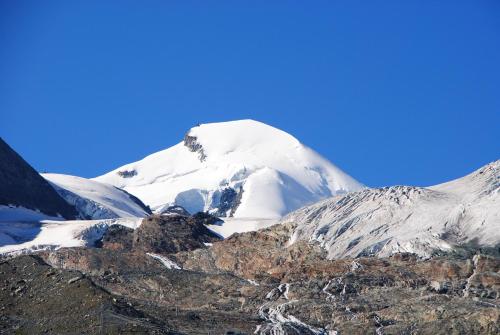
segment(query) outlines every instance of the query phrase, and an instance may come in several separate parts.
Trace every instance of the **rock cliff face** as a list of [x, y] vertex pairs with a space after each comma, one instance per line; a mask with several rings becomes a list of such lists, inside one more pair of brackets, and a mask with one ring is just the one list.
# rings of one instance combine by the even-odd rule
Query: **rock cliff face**
[[0, 205], [11, 205], [23, 207], [34, 210], [38, 210], [45, 214], [52, 216], [61, 216], [68, 219], [75, 218], [77, 214], [75, 208], [71, 206], [63, 199], [58, 194], [44, 178], [35, 170], [4, 141], [0, 137]]

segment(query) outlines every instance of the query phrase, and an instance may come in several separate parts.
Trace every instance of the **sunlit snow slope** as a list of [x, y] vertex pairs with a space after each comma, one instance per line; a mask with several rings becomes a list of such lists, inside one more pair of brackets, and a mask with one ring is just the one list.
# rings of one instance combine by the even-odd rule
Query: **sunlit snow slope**
[[232, 216], [238, 218], [277, 218], [300, 207], [334, 195], [362, 189], [362, 185], [315, 152], [302, 144], [292, 136], [271, 126], [252, 120], [241, 120], [229, 122], [205, 124], [192, 128], [186, 135], [183, 142], [167, 149], [153, 154], [137, 162], [128, 164], [95, 179], [124, 189], [138, 197], [155, 210], [160, 211], [163, 207], [175, 204], [182, 206], [192, 213], [199, 211], [208, 211], [219, 216]]
[[410, 252], [429, 257], [436, 250], [449, 250], [457, 246], [473, 246], [496, 247], [500, 246], [500, 159], [462, 178], [443, 184], [427, 188], [404, 186], [396, 186], [377, 189], [367, 189], [322, 201], [289, 214], [281, 222], [294, 225], [295, 229], [290, 242], [305, 240], [320, 242], [332, 258], [375, 255], [386, 256], [396, 252]]
[[148, 214], [148, 210], [141, 201], [128, 193], [111, 185], [84, 178], [68, 175], [47, 173], [42, 175], [68, 203], [75, 206], [81, 218], [92, 219], [109, 219], [121, 217], [143, 217]]

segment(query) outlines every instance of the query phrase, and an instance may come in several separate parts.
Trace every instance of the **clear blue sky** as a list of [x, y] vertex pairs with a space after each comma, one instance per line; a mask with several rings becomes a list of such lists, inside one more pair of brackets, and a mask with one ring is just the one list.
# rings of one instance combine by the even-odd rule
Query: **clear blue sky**
[[251, 118], [265, 122], [289, 132], [368, 186], [404, 184], [427, 186], [461, 176], [489, 162], [500, 158], [500, 0], [402, 1], [175, 1], [0, 1], [0, 135], [38, 170], [93, 177], [179, 142], [187, 129], [199, 123]]

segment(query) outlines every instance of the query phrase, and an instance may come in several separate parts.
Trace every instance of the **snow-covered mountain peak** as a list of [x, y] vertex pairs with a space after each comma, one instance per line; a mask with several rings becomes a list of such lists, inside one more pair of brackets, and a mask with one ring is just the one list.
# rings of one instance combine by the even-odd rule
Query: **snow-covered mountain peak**
[[237, 121], [203, 124], [190, 129], [185, 138], [185, 145], [190, 145], [186, 139], [193, 139], [194, 143], [194, 147], [203, 152], [208, 160], [213, 159], [217, 159], [222, 156], [229, 155], [238, 155], [244, 153], [250, 156], [254, 156], [258, 155], [257, 159], [262, 161], [262, 155], [269, 155], [268, 159], [272, 157], [273, 153], [278, 150], [298, 150], [301, 145], [299, 141], [288, 133], [263, 123], [252, 120], [239, 120]]
[[191, 128], [186, 134], [182, 142], [165, 150], [155, 153], [137, 162], [126, 165], [95, 179], [124, 189], [138, 197], [153, 208], [159, 211], [167, 206], [181, 205], [191, 212], [208, 211], [220, 216], [276, 218], [305, 205], [333, 195], [361, 189], [363, 186], [331, 163], [287, 133], [278, 129], [260, 122], [251, 120], [234, 121], [205, 124]]

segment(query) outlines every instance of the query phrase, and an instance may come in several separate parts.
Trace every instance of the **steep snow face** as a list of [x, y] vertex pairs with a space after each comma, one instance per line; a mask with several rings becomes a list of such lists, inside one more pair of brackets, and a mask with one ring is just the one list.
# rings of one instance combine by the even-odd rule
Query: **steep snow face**
[[483, 246], [498, 246], [500, 242], [500, 161], [496, 161], [462, 178], [443, 184], [427, 188], [398, 186], [376, 189], [370, 189], [331, 198], [289, 214], [281, 221], [296, 226], [290, 243], [300, 240], [318, 241], [328, 252], [331, 258], [364, 256], [368, 255], [387, 256], [396, 252], [413, 252], [425, 257], [429, 256], [436, 250], [448, 250], [458, 245], [473, 244]]
[[253, 120], [242, 120], [229, 122], [205, 124], [193, 128], [186, 134], [184, 141], [172, 147], [149, 156], [137, 162], [128, 164], [95, 179], [124, 189], [138, 197], [157, 211], [172, 205], [180, 205], [192, 213], [199, 211], [208, 211], [218, 216], [277, 218], [300, 207], [334, 195], [362, 189], [363, 186], [338, 168], [290, 135], [278, 129]]
[[147, 215], [148, 209], [138, 199], [124, 191], [117, 188], [111, 185], [102, 183], [96, 181], [74, 176], [58, 174], [41, 174], [69, 204], [74, 205], [82, 218], [93, 219], [109, 219], [121, 217], [143, 217]]

